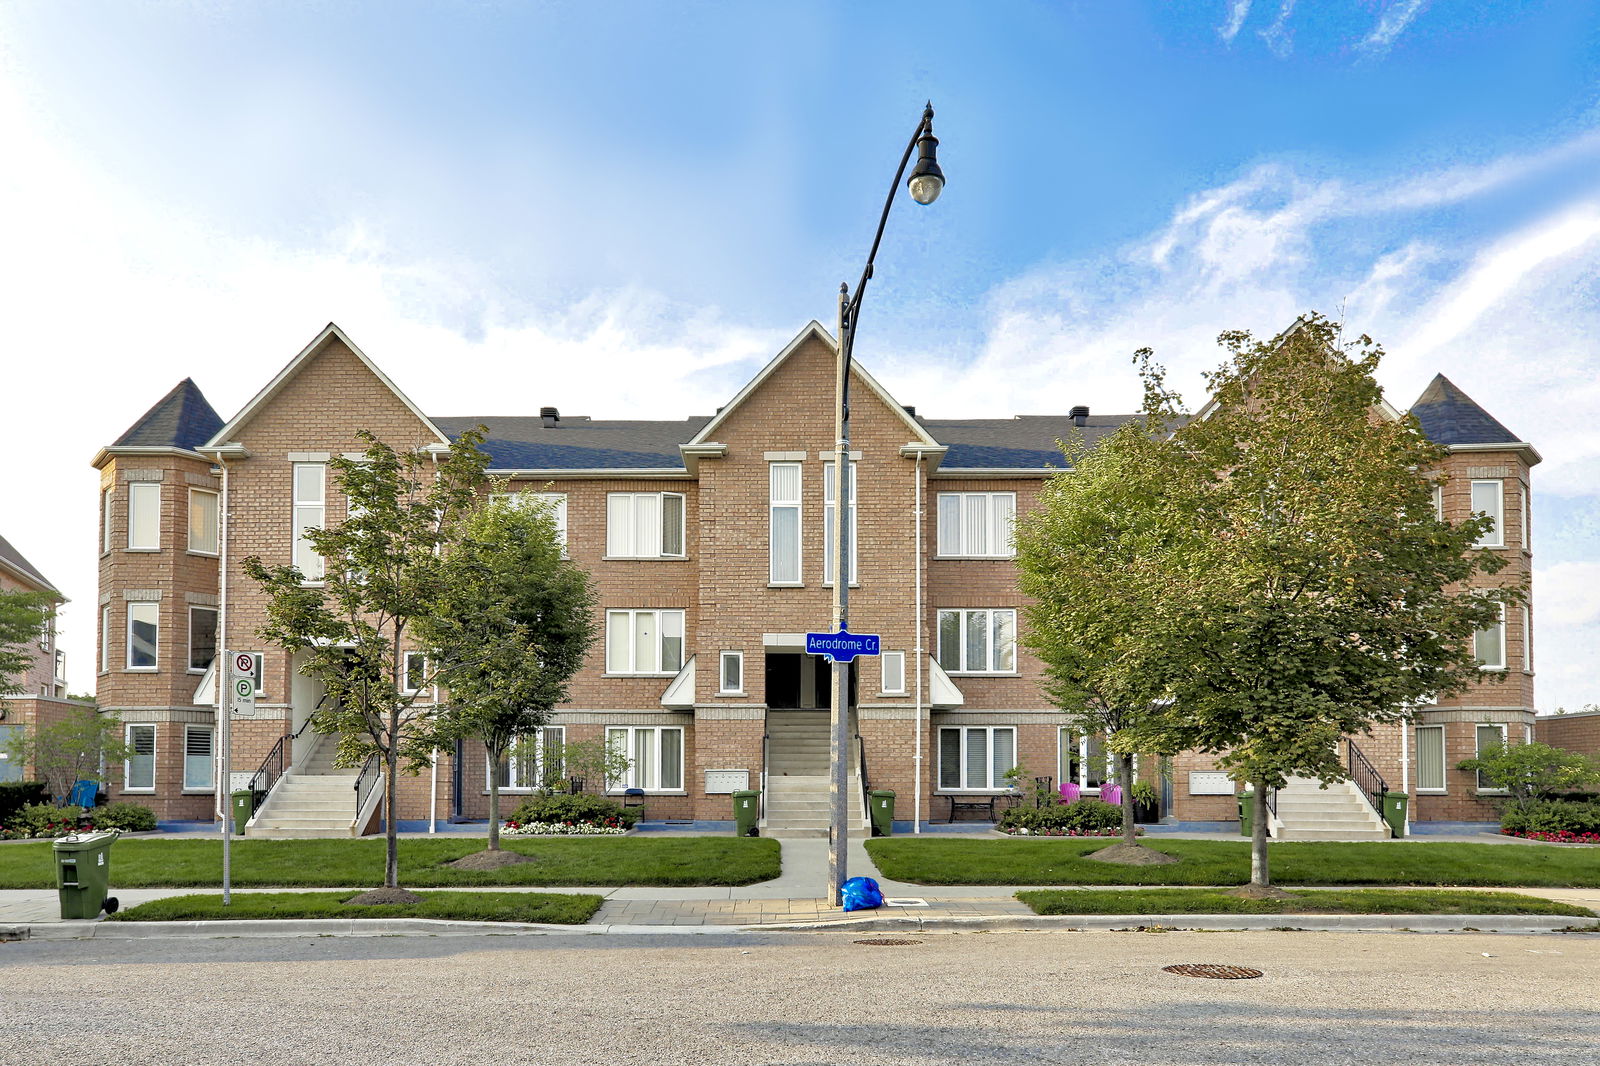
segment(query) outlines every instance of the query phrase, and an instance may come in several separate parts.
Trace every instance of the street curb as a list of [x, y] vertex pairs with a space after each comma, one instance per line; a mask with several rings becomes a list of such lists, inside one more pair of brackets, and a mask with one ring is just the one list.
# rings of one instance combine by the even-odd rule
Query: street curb
[[606, 924], [579, 925], [451, 921], [417, 918], [155, 922], [62, 922], [0, 926], [0, 941], [102, 939], [107, 940], [398, 936], [699, 935], [776, 932], [922, 933], [996, 931], [1224, 931], [1557, 933], [1583, 923], [1585, 919], [1568, 916], [1487, 915], [1125, 915], [888, 917], [872, 915], [851, 919], [738, 926], [730, 925], [679, 926]]

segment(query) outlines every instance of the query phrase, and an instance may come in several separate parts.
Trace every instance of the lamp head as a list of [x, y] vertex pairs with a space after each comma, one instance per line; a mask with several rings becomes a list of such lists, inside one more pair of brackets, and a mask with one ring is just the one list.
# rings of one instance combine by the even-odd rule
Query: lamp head
[[917, 142], [919, 157], [908, 181], [908, 188], [913, 199], [921, 205], [931, 204], [938, 198], [945, 184], [944, 176], [935, 156], [939, 141], [932, 133], [933, 110], [930, 102], [925, 110], [923, 120], [923, 132]]

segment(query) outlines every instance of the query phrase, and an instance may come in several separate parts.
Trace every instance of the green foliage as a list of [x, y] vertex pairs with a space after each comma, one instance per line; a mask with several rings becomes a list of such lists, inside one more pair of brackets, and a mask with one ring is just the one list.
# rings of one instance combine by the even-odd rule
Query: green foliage
[[13, 738], [9, 747], [13, 759], [25, 764], [31, 762], [48, 787], [50, 795], [61, 801], [66, 799], [74, 782], [86, 779], [100, 779], [102, 766], [120, 763], [130, 756], [131, 750], [125, 741], [121, 721], [113, 714], [103, 714], [91, 709], [71, 709], [51, 723], [36, 727]]
[[1519, 807], [1506, 809], [1501, 821], [1502, 832], [1517, 835], [1528, 835], [1536, 833], [1554, 834], [1600, 834], [1600, 800], [1589, 801], [1577, 800], [1534, 800]]
[[0, 835], [5, 839], [20, 839], [40, 837], [60, 837], [92, 827], [92, 819], [87, 816], [84, 808], [72, 805], [60, 806], [49, 803], [39, 803], [25, 806], [16, 811], [0, 829]]
[[19, 679], [32, 665], [38, 652], [37, 644], [41, 631], [55, 613], [57, 598], [54, 594], [18, 589], [0, 589], [0, 696], [20, 692]]
[[[625, 751], [607, 744], [602, 737], [591, 740], [567, 742], [546, 750], [546, 778], [541, 784], [546, 792], [567, 792], [572, 778], [581, 781], [586, 789], [605, 789], [608, 782], [622, 779], [632, 764], [632, 759]], [[541, 743], [537, 738], [532, 737], [510, 749], [512, 758], [518, 757], [521, 748]]]
[[1480, 773], [1489, 785], [1507, 790], [1509, 810], [1526, 810], [1537, 801], [1561, 792], [1600, 784], [1600, 760], [1587, 755], [1537, 742], [1507, 745], [1492, 745], [1482, 750], [1477, 757], [1460, 762], [1458, 769]]
[[1026, 806], [1013, 807], [1005, 811], [996, 825], [1002, 831], [1026, 830], [1030, 835], [1105, 835], [1120, 830], [1122, 822], [1122, 808], [1091, 798], [1083, 798], [1068, 804], [1058, 804], [1037, 808]]
[[1218, 891], [1160, 888], [1137, 890], [1038, 890], [1018, 892], [1017, 898], [1040, 915], [1114, 914], [1118, 915], [1211, 914], [1535, 914], [1590, 916], [1593, 912], [1579, 906], [1516, 893], [1372, 889], [1339, 891], [1313, 890], [1290, 893], [1287, 899], [1252, 899]]
[[1129, 791], [1133, 802], [1137, 804], [1153, 805], [1159, 802], [1159, 792], [1154, 785], [1146, 781], [1136, 781]]
[[49, 790], [45, 782], [33, 781], [16, 782], [0, 783], [0, 825], [5, 824], [12, 814], [24, 806], [48, 802]]
[[96, 829], [116, 829], [126, 832], [149, 832], [157, 829], [157, 821], [152, 809], [139, 804], [119, 801], [108, 804], [89, 812], [88, 816]]
[[631, 828], [639, 819], [638, 809], [625, 809], [615, 802], [590, 794], [529, 796], [507, 819], [522, 824], [545, 822], [599, 825], [621, 824]]

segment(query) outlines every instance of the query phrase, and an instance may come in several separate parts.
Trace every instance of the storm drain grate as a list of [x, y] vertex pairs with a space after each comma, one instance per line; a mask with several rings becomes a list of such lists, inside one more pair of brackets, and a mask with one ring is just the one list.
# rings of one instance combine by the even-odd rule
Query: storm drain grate
[[853, 941], [857, 944], [871, 946], [907, 946], [921, 944], [921, 940], [896, 938], [870, 938]]
[[1163, 967], [1164, 972], [1193, 977], [1231, 980], [1261, 978], [1264, 972], [1253, 968], [1222, 964], [1192, 963], [1190, 964], [1179, 964]]

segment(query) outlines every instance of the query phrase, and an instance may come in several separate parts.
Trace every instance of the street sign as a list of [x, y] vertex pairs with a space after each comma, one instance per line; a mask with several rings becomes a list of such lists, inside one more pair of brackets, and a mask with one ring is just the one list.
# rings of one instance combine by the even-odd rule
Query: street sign
[[806, 633], [806, 650], [809, 654], [825, 656], [832, 661], [849, 662], [861, 655], [879, 655], [880, 637], [875, 634], [855, 634], [842, 630], [836, 633]]
[[229, 689], [232, 712], [236, 715], [249, 716], [255, 712], [255, 659], [251, 653], [235, 653], [229, 657], [230, 668]]
[[255, 671], [255, 661], [252, 653], [236, 653], [233, 657], [233, 670], [236, 675], [253, 676]]

